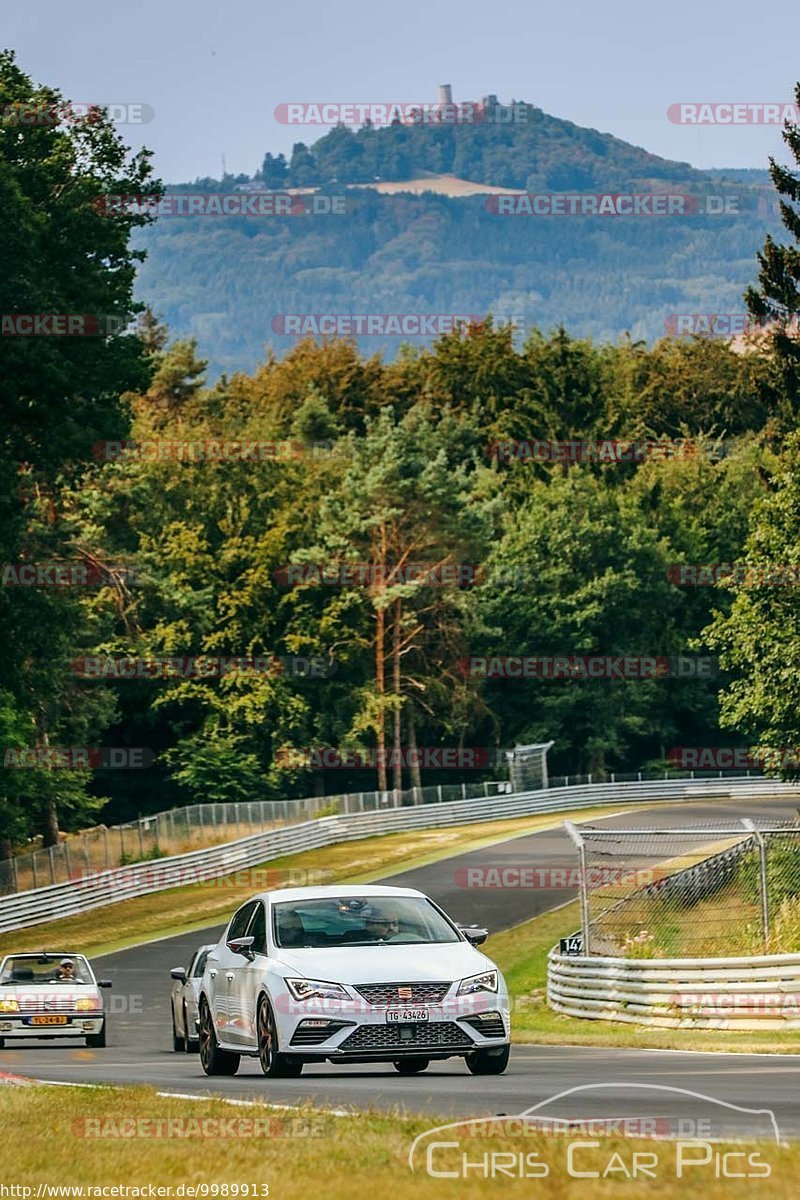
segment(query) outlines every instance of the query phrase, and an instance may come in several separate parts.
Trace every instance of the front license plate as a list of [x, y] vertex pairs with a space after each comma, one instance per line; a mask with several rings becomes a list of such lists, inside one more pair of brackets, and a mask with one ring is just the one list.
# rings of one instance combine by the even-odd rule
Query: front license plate
[[57, 1016], [34, 1016], [30, 1018], [30, 1025], [43, 1026], [66, 1025], [69, 1019], [65, 1016]]
[[430, 1018], [430, 1013], [428, 1009], [420, 1008], [414, 1009], [388, 1009], [386, 1013], [386, 1020], [390, 1023], [406, 1023], [427, 1022]]

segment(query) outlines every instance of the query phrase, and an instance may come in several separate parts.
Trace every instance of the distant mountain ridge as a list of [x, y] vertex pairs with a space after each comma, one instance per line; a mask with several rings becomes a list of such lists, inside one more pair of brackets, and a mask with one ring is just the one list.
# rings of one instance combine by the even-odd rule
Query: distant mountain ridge
[[[608, 134], [550, 116], [531, 104], [519, 105], [526, 119], [510, 123], [390, 125], [384, 127], [334, 128], [309, 145], [298, 141], [289, 160], [268, 153], [256, 174], [200, 179], [168, 189], [175, 192], [302, 188], [320, 193], [320, 215], [168, 216], [135, 238], [150, 254], [140, 273], [138, 295], [166, 319], [174, 334], [195, 336], [214, 373], [253, 369], [271, 346], [280, 355], [295, 343], [283, 333], [285, 314], [378, 314], [487, 313], [515, 321], [525, 335], [533, 326], [547, 330], [563, 323], [573, 335], [613, 341], [625, 332], [648, 341], [669, 333], [677, 314], [742, 312], [742, 291], [755, 277], [755, 256], [767, 231], [781, 230], [766, 171], [697, 171], [689, 163], [666, 160]], [[673, 193], [700, 198], [680, 216], [502, 215], [480, 186], [538, 193]], [[395, 356], [400, 341], [383, 336], [358, 338], [363, 351]], [[416, 181], [413, 188], [382, 196], [373, 186], [399, 187], [403, 181]], [[426, 176], [451, 182], [415, 195]], [[337, 197], [339, 211], [325, 209], [324, 196]]]

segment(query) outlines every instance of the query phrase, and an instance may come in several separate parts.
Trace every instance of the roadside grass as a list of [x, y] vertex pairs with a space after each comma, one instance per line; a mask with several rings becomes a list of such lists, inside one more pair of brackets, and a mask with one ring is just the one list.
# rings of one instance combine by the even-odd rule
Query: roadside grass
[[106, 905], [69, 918], [61, 918], [26, 929], [0, 934], [0, 954], [43, 948], [72, 949], [96, 956], [154, 939], [186, 933], [225, 922], [238, 905], [254, 893], [288, 885], [369, 882], [533, 832], [557, 828], [566, 816], [577, 822], [641, 809], [642, 803], [624, 806], [593, 807], [562, 814], [547, 814], [413, 831], [406, 831], [339, 844], [271, 860], [262, 865], [220, 877]]
[[[611, 919], [600, 924], [599, 931], [601, 936], [627, 948], [624, 953], [638, 958], [731, 957], [765, 954], [765, 947], [760, 906], [757, 900], [744, 896], [736, 880], [712, 896], [687, 907], [667, 898], [649, 900], [626, 912], [624, 908], [612, 914]], [[770, 945], [770, 953], [782, 953], [784, 946]], [[621, 951], [609, 950], [612, 955]]]
[[795, 1030], [733, 1031], [727, 1030], [658, 1028], [607, 1021], [574, 1018], [555, 1013], [548, 1007], [546, 997], [548, 953], [560, 938], [576, 931], [580, 925], [579, 902], [572, 901], [564, 906], [490, 937], [485, 944], [486, 953], [497, 963], [506, 978], [512, 1000], [512, 1038], [518, 1044], [574, 1045], [751, 1053], [800, 1053], [800, 1033]]
[[[407, 1161], [413, 1139], [448, 1119], [431, 1116], [413, 1116], [366, 1110], [339, 1117], [300, 1107], [289, 1112], [264, 1105], [234, 1106], [220, 1099], [192, 1099], [160, 1096], [152, 1088], [61, 1088], [33, 1085], [0, 1087], [0, 1122], [7, 1133], [0, 1146], [0, 1175], [5, 1185], [30, 1188], [29, 1197], [41, 1186], [91, 1188], [128, 1187], [127, 1196], [147, 1196], [150, 1184], [186, 1196], [188, 1188], [206, 1185], [206, 1196], [243, 1196], [247, 1184], [251, 1200], [268, 1195], [275, 1200], [303, 1200], [322, 1191], [327, 1200], [349, 1200], [402, 1194], [416, 1200], [479, 1200], [491, 1195], [530, 1197], [533, 1189], [546, 1200], [655, 1196], [662, 1200], [676, 1200], [694, 1186], [709, 1200], [767, 1196], [774, 1200], [797, 1195], [800, 1145], [778, 1147], [772, 1142], [736, 1144], [735, 1151], [759, 1154], [758, 1163], [768, 1165], [770, 1178], [717, 1178], [717, 1162], [710, 1145], [707, 1165], [684, 1168], [684, 1178], [676, 1178], [677, 1143], [601, 1137], [582, 1146], [579, 1170], [603, 1172], [610, 1165], [608, 1178], [579, 1179], [567, 1173], [567, 1138], [505, 1134], [491, 1127], [483, 1137], [463, 1137], [453, 1150], [439, 1149], [432, 1159], [433, 1169], [451, 1171], [463, 1161], [483, 1163], [484, 1156], [505, 1151], [504, 1172], [485, 1178], [473, 1165], [463, 1177], [433, 1177], [426, 1172], [424, 1154], [416, 1156], [413, 1174]], [[656, 1179], [629, 1178], [635, 1151], [647, 1154]], [[473, 1080], [476, 1108], [481, 1108], [480, 1080]], [[225, 1122], [226, 1136], [208, 1134], [219, 1127], [211, 1122]], [[159, 1127], [174, 1136], [152, 1136]], [[737, 1171], [747, 1161], [737, 1156]]]

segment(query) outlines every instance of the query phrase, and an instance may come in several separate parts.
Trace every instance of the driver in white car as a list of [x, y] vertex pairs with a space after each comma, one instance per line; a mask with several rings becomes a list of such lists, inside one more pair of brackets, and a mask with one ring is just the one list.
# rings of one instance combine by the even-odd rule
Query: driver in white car
[[364, 914], [364, 924], [363, 929], [355, 930], [349, 932], [341, 939], [345, 942], [385, 941], [390, 939], [399, 933], [400, 927], [400, 917], [393, 911], [380, 909], [376, 906], [371, 906], [369, 912]]

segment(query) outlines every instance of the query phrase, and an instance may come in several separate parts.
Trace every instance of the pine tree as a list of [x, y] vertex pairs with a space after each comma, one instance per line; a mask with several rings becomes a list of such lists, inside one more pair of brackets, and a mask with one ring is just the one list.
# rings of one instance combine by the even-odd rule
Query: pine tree
[[[760, 322], [769, 322], [780, 387], [792, 413], [796, 413], [800, 402], [800, 340], [798, 336], [798, 319], [800, 315], [800, 211], [795, 205], [800, 204], [800, 174], [770, 158], [770, 175], [777, 191], [781, 197], [780, 208], [782, 223], [795, 240], [795, 245], [778, 244], [767, 233], [762, 251], [758, 253], [759, 269], [759, 288], [748, 287], [745, 297], [749, 312]], [[782, 137], [800, 168], [800, 125], [786, 121]], [[795, 88], [795, 99], [800, 106], [800, 82]]]

